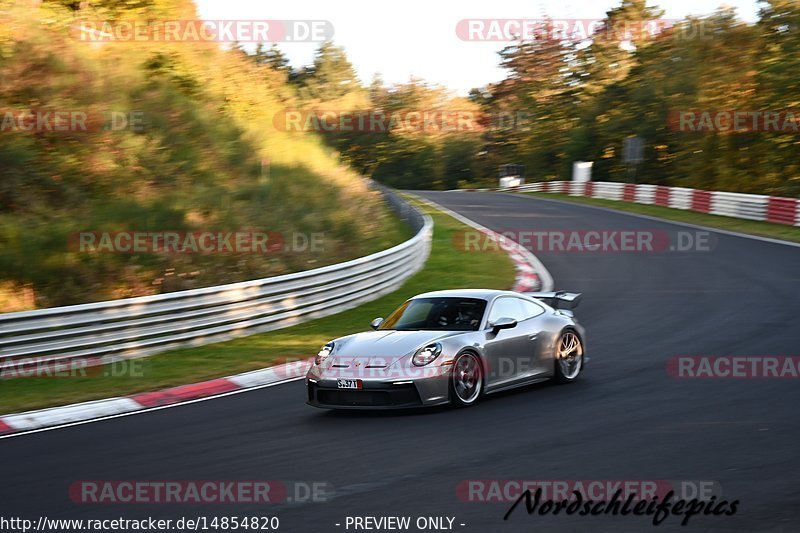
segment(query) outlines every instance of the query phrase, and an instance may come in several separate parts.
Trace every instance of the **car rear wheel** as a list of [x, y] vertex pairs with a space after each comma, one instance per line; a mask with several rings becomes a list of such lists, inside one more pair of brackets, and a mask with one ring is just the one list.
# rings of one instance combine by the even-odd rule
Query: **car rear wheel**
[[568, 329], [563, 332], [556, 345], [555, 364], [555, 380], [561, 383], [569, 383], [574, 381], [578, 378], [583, 366], [583, 357], [584, 353], [582, 341], [578, 334], [574, 330]]
[[457, 357], [454, 363], [451, 384], [451, 398], [454, 405], [464, 407], [472, 405], [478, 400], [483, 388], [483, 371], [480, 361], [477, 356], [470, 352], [465, 352]]

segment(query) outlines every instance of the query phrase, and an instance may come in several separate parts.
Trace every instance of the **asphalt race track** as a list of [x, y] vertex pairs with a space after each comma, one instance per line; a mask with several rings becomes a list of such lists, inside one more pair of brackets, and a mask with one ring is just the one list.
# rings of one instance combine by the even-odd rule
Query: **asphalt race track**
[[[332, 413], [305, 406], [302, 381], [155, 412], [0, 440], [0, 456], [3, 460], [0, 500], [5, 516], [61, 518], [279, 516], [281, 531], [344, 532], [346, 516], [455, 516], [454, 529], [468, 532], [539, 531], [648, 531], [655, 527], [647, 516], [528, 516], [521, 506], [504, 522], [509, 503], [462, 502], [456, 492], [463, 480], [701, 480], [713, 482], [725, 499], [740, 501], [736, 516], [696, 516], [682, 529], [679, 518], [669, 517], [656, 531], [800, 532], [800, 381], [796, 379], [677, 379], [667, 374], [667, 359], [679, 355], [732, 356], [799, 356], [800, 248], [716, 233], [710, 251], [601, 253], [535, 252], [555, 278], [557, 288], [585, 293], [577, 315], [587, 329], [589, 362], [579, 383], [563, 386], [545, 384], [490, 397], [468, 410], [441, 409], [408, 413]], [[257, 480], [327, 483], [336, 490], [329, 502], [291, 502], [274, 505], [137, 505], [74, 504], [68, 496], [69, 486], [78, 480]], [[506, 194], [431, 191], [422, 195], [495, 230], [620, 230], [697, 231], [686, 227], [588, 207]]]

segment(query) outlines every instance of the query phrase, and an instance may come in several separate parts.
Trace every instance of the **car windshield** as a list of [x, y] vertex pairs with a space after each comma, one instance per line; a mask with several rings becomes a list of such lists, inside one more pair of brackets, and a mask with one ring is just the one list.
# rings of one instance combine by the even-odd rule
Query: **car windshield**
[[407, 301], [387, 318], [379, 329], [384, 330], [412, 331], [417, 330], [466, 331], [474, 331], [478, 329], [486, 307], [486, 301], [480, 299], [445, 297], [438, 298], [420, 298]]

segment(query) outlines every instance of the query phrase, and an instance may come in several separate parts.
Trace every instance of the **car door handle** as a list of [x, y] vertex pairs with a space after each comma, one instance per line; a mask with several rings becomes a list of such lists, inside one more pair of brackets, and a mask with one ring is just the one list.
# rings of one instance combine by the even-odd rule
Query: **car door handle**
[[538, 333], [534, 333], [536, 334], [530, 334], [528, 337], [529, 340], [536, 340], [538, 337]]

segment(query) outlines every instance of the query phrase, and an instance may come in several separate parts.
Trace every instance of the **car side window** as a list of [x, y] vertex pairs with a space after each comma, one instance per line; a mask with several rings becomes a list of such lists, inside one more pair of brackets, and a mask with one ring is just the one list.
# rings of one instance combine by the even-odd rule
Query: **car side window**
[[525, 320], [526, 319], [532, 318], [544, 313], [544, 308], [533, 302], [526, 300], [520, 299], [521, 304], [523, 308]]
[[433, 302], [414, 302], [414, 305], [409, 306], [404, 318], [408, 323], [425, 322], [428, 318], [434, 306]]
[[525, 319], [525, 314], [521, 304], [522, 300], [512, 297], [502, 297], [495, 300], [488, 318], [489, 322], [493, 322], [501, 318], [511, 318], [518, 321], [521, 321]]

